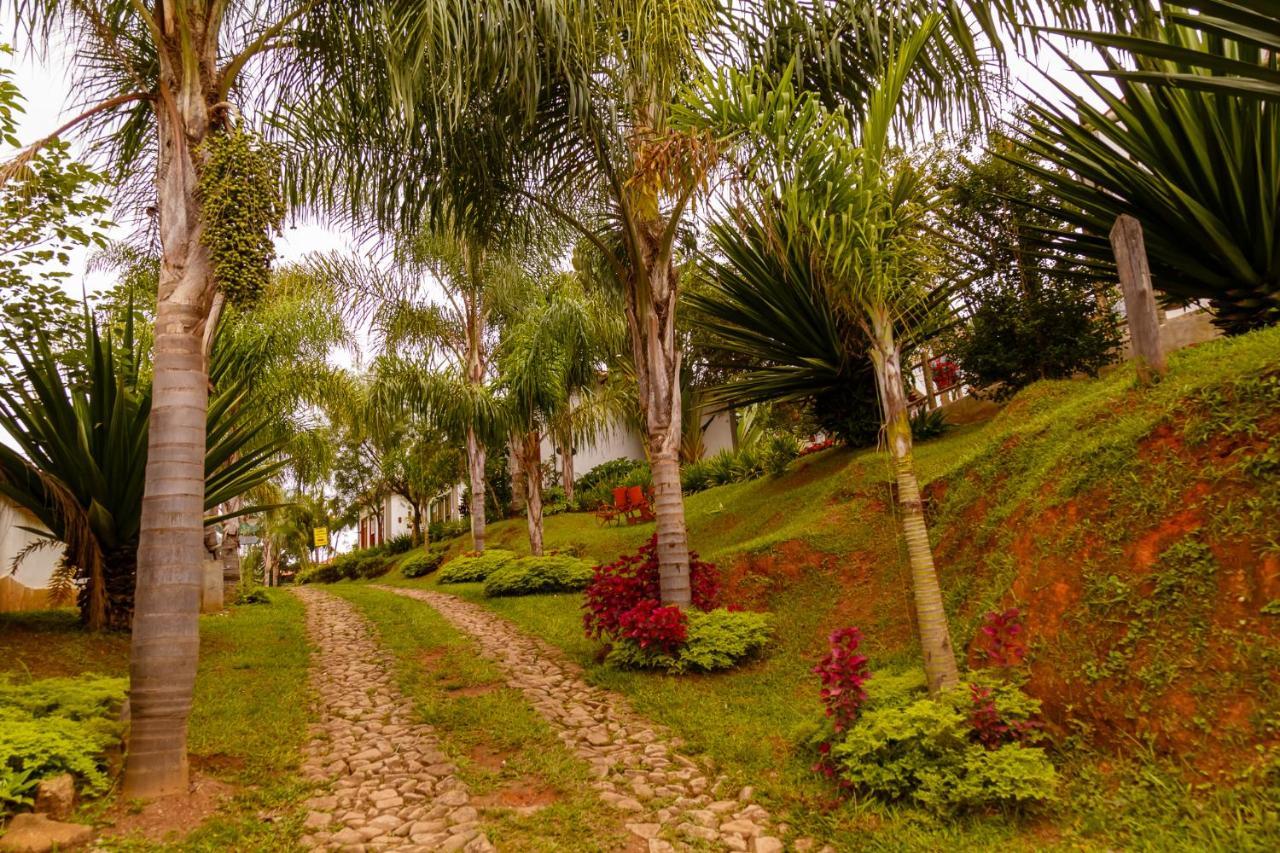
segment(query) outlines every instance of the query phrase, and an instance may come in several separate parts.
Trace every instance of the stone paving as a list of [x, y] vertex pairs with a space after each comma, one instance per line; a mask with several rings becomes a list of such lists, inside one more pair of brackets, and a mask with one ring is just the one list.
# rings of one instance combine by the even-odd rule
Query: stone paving
[[[677, 740], [630, 709], [621, 696], [585, 683], [580, 669], [555, 648], [525, 633], [508, 621], [476, 605], [443, 593], [379, 586], [383, 590], [423, 601], [479, 644], [482, 654], [496, 662], [506, 675], [508, 686], [521, 690], [537, 712], [547, 720], [567, 747], [590, 765], [600, 799], [625, 815], [626, 828], [654, 853], [693, 848], [776, 853], [784, 849], [785, 824], [772, 827], [769, 813], [754, 802], [750, 786], [730, 795], [722, 793], [723, 779], [711, 782], [697, 763], [676, 751]], [[803, 851], [815, 846], [809, 838], [794, 841], [791, 848]]]
[[464, 783], [454, 775], [455, 767], [440, 748], [431, 726], [413, 723], [413, 704], [395, 687], [392, 657], [377, 645], [370, 623], [348, 602], [309, 586], [294, 591], [306, 605], [308, 635], [314, 649], [311, 686], [321, 705], [302, 771], [308, 778], [332, 783], [330, 792], [309, 798], [303, 843], [306, 848], [349, 851], [461, 851], [477, 853], [494, 849], [480, 828], [479, 814]]

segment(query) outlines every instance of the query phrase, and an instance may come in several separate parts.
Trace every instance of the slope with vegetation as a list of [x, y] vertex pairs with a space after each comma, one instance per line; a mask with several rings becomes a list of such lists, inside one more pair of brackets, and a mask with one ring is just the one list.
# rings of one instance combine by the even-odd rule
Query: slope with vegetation
[[[666, 722], [743, 784], [758, 784], [806, 832], [857, 845], [1021, 842], [1039, 848], [1053, 841], [1113, 844], [1127, 841], [1252, 849], [1278, 837], [1275, 737], [1280, 701], [1272, 676], [1280, 659], [1280, 584], [1273, 522], [1280, 510], [1280, 330], [1271, 329], [1177, 353], [1165, 382], [1142, 390], [1127, 365], [1093, 379], [1040, 382], [1016, 397], [996, 419], [920, 445], [917, 457], [935, 535], [941, 581], [957, 647], [972, 646], [985, 614], [1017, 607], [1027, 629], [1029, 692], [1041, 700], [1054, 759], [1063, 772], [1058, 806], [1027, 819], [988, 815], [938, 822], [912, 810], [847, 801], [815, 773], [801, 743], [821, 710], [813, 668], [833, 629], [860, 626], [872, 673], [867, 687], [891, 692], [918, 670], [905, 555], [898, 550], [888, 461], [873, 452], [829, 451], [802, 458], [784, 476], [714, 488], [687, 498], [692, 541], [704, 557], [719, 564], [729, 600], [776, 613], [776, 643], [761, 663], [724, 675], [671, 679], [599, 666], [600, 647], [583, 636], [580, 597], [574, 594], [506, 599], [485, 598], [478, 584], [443, 588], [482, 602], [579, 658], [598, 682], [628, 694], [641, 710]], [[652, 534], [651, 526], [602, 527], [586, 515], [566, 514], [547, 519], [546, 545], [604, 561], [635, 548]], [[491, 527], [492, 544], [520, 551], [521, 525], [507, 520]]]

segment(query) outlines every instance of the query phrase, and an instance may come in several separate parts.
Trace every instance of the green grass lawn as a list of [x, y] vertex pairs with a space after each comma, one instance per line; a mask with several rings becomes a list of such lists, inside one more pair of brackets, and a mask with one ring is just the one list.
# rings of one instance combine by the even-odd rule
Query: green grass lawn
[[[414, 701], [420, 720], [434, 727], [443, 750], [450, 755], [473, 795], [495, 807], [484, 810], [482, 823], [491, 841], [502, 850], [584, 851], [621, 849], [629, 837], [613, 813], [602, 806], [590, 784], [587, 765], [572, 755], [518, 691], [504, 686], [499, 668], [479, 655], [475, 646], [426, 604], [365, 586], [342, 584], [326, 588], [353, 602], [376, 626], [379, 639], [396, 656], [400, 686]], [[542, 806], [524, 815], [505, 806]]]

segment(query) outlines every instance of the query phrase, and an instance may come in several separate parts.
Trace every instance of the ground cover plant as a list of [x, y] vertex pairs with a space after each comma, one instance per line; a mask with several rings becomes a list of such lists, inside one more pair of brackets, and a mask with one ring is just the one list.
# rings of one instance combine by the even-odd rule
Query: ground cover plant
[[450, 560], [437, 574], [438, 582], [444, 584], [471, 583], [483, 581], [496, 571], [510, 565], [517, 557], [513, 551], [491, 548], [480, 554], [465, 553]]
[[590, 562], [567, 555], [546, 555], [521, 557], [489, 573], [484, 581], [484, 593], [488, 596], [509, 596], [581, 590], [589, 584], [593, 577], [593, 567]]

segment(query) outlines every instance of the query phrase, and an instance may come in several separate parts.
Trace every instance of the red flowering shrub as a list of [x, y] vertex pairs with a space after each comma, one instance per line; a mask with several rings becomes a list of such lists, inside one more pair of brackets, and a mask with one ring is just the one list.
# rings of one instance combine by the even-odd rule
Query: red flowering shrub
[[656, 600], [644, 599], [619, 617], [620, 630], [619, 635], [634, 641], [644, 650], [659, 651], [668, 655], [674, 654], [687, 640], [687, 619], [681, 608], [674, 606], [661, 606]]
[[1027, 648], [1022, 638], [1025, 628], [1018, 608], [1011, 608], [1001, 612], [990, 611], [984, 617], [980, 632], [982, 636], [976, 651], [989, 665], [999, 667], [1012, 667], [1021, 665], [1027, 653]]
[[829, 651], [812, 670], [821, 680], [820, 697], [837, 733], [843, 732], [853, 723], [866, 696], [863, 685], [870, 676], [867, 658], [856, 653], [862, 637], [857, 627], [847, 627], [832, 632], [829, 637]]
[[815, 441], [800, 450], [799, 456], [804, 456], [830, 448], [837, 442], [832, 438], [827, 438], [822, 441]]
[[[623, 628], [623, 616], [634, 610], [642, 602], [649, 601], [653, 606], [646, 613], [653, 614], [662, 609], [655, 536], [635, 554], [622, 555], [614, 563], [596, 567], [592, 581], [585, 591], [584, 608], [584, 626], [589, 637], [596, 639], [611, 637], [629, 636]], [[690, 552], [690, 578], [693, 607], [707, 612], [717, 607], [720, 591], [714, 566], [698, 559], [696, 554]], [[630, 630], [637, 630], [633, 618]]]
[[1034, 721], [1026, 719], [1006, 719], [998, 707], [991, 688], [975, 683], [970, 685], [971, 698], [973, 705], [969, 720], [973, 728], [973, 738], [988, 749], [997, 749], [1005, 744], [1024, 741], [1037, 730], [1038, 724]]

